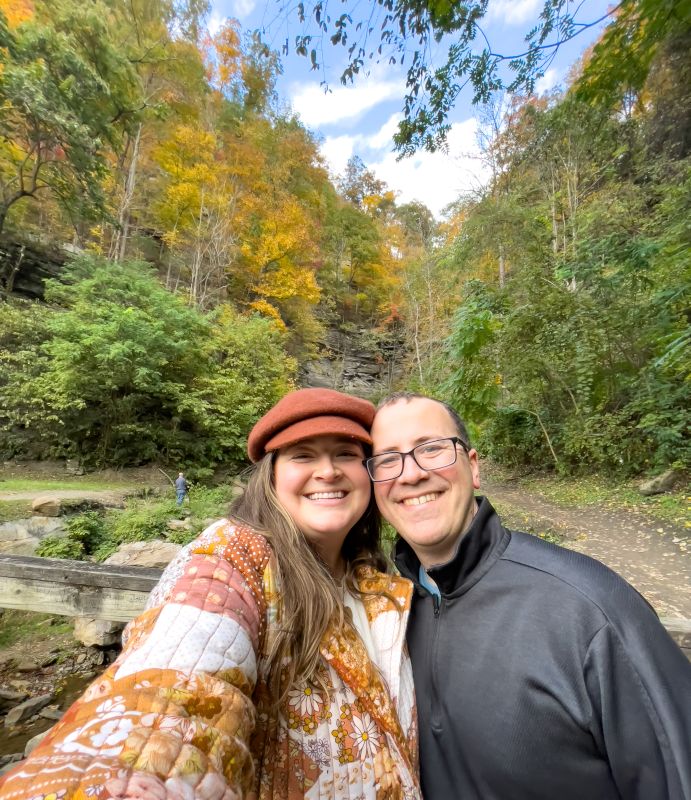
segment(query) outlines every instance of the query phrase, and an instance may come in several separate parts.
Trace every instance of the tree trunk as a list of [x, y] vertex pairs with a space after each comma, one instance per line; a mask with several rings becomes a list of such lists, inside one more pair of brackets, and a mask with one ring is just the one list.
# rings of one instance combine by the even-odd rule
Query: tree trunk
[[124, 260], [128, 236], [130, 217], [129, 212], [133, 197], [136, 184], [136, 173], [142, 126], [140, 122], [133, 144], [132, 155], [125, 182], [124, 192], [118, 216], [118, 229], [114, 245], [111, 249], [113, 261], [120, 262]]

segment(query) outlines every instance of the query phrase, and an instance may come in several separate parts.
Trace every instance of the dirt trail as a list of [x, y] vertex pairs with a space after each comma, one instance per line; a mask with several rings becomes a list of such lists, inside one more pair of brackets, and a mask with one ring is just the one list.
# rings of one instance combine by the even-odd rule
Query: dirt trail
[[0, 501], [33, 500], [39, 497], [60, 500], [79, 499], [99, 501], [106, 505], [120, 505], [125, 497], [132, 494], [135, 489], [109, 490], [76, 490], [63, 489], [59, 490], [36, 490], [19, 492], [11, 491], [0, 491]]
[[538, 530], [553, 529], [564, 537], [563, 545], [596, 558], [620, 574], [644, 595], [662, 617], [691, 618], [691, 542], [687, 531], [672, 524], [654, 519], [640, 512], [599, 507], [571, 508], [557, 505], [535, 495], [528, 494], [524, 489], [483, 477], [482, 492], [505, 513], [510, 512], [512, 526], [520, 527], [521, 517], [524, 525]]

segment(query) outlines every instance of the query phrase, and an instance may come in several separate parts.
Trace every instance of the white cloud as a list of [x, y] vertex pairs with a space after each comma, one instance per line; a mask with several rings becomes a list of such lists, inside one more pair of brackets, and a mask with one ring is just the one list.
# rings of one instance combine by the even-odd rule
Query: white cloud
[[544, 76], [537, 80], [535, 87], [535, 92], [537, 95], [541, 95], [547, 92], [556, 86], [559, 81], [559, 73], [555, 68], [550, 68], [545, 72]]
[[399, 121], [403, 118], [399, 112], [391, 116], [381, 127], [377, 132], [370, 136], [365, 137], [365, 143], [368, 148], [375, 150], [392, 147], [393, 135], [397, 132]]
[[378, 80], [374, 78], [361, 80], [357, 85], [332, 87], [330, 92], [325, 93], [324, 88], [315, 83], [303, 84], [293, 84], [290, 89], [291, 103], [294, 109], [300, 116], [304, 124], [310, 127], [314, 127], [336, 123], [348, 120], [354, 122], [366, 112], [382, 102], [393, 99], [400, 101], [404, 91], [401, 82], [397, 81]]
[[209, 33], [214, 37], [218, 32], [225, 22], [227, 17], [215, 11], [209, 17], [207, 25]]
[[233, 0], [232, 6], [233, 14], [236, 17], [241, 20], [251, 14], [254, 10], [257, 4], [256, 0]]
[[336, 137], [327, 137], [320, 147], [320, 151], [326, 160], [333, 177], [337, 177], [344, 172], [348, 161], [354, 153], [356, 145], [360, 137], [343, 135]]
[[479, 188], [487, 178], [486, 170], [479, 159], [476, 138], [476, 121], [472, 119], [453, 124], [448, 138], [449, 154], [420, 152], [409, 158], [397, 162], [395, 153], [382, 151], [391, 149], [391, 136], [400, 115], [394, 115], [373, 135], [340, 136], [327, 138], [322, 145], [321, 150], [335, 178], [342, 174], [348, 160], [354, 154], [359, 155], [372, 171], [392, 189], [397, 192], [398, 203], [404, 203], [419, 199], [438, 216], [444, 207], [457, 199], [460, 195]]
[[499, 22], [505, 25], [521, 25], [531, 20], [537, 22], [537, 18], [539, 11], [543, 4], [543, 0], [490, 0], [486, 17], [487, 23]]

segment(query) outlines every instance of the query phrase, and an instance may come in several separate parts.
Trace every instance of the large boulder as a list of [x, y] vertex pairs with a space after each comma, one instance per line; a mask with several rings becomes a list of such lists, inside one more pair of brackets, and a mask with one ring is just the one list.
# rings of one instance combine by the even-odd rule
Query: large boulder
[[34, 555], [39, 542], [46, 536], [64, 536], [67, 532], [61, 519], [52, 517], [36, 516], [31, 518], [17, 520], [0, 524], [0, 553], [15, 555]]
[[156, 568], [165, 568], [181, 549], [181, 545], [161, 540], [150, 540], [150, 541], [126, 543], [120, 546], [118, 550], [105, 561], [105, 563], [126, 566], [138, 566]]
[[73, 634], [75, 639], [87, 646], [108, 647], [119, 643], [121, 638], [122, 631], [124, 627], [124, 623], [83, 617], [77, 617], [75, 620]]
[[639, 492], [645, 496], [650, 496], [663, 493], [672, 490], [679, 476], [678, 472], [673, 469], [671, 469], [639, 485]]
[[61, 503], [60, 499], [52, 495], [42, 495], [35, 498], [32, 503], [32, 514], [50, 517], [59, 517], [61, 513]]

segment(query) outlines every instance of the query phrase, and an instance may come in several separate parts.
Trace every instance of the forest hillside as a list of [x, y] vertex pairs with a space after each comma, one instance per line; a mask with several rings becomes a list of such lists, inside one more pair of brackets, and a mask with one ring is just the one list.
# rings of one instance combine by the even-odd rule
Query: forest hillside
[[[691, 25], [647, 25], [645, 46], [637, 50], [611, 33], [575, 67], [567, 91], [537, 98], [501, 94], [480, 108], [480, 144], [490, 179], [481, 191], [458, 198], [440, 222], [420, 203], [405, 203], [356, 157], [337, 180], [328, 174], [314, 135], [289, 111], [275, 90], [281, 58], [231, 20], [212, 36], [205, 29], [202, 2], [74, 0], [0, 0], [0, 458], [73, 458], [88, 466], [170, 463], [209, 472], [219, 465], [243, 463], [246, 435], [255, 420], [289, 388], [307, 382], [318, 359], [344, 363], [348, 352], [364, 354], [374, 379], [365, 384], [372, 399], [401, 387], [432, 393], [451, 402], [470, 423], [479, 449], [504, 465], [634, 475], [688, 465], [690, 393]], [[351, 389], [335, 369], [332, 383]]]

